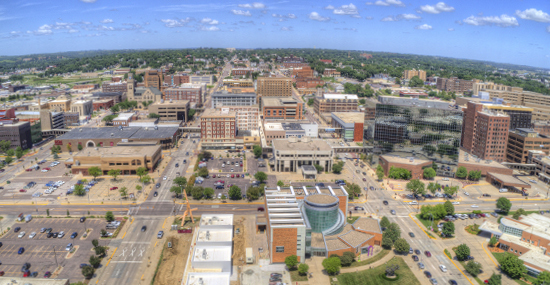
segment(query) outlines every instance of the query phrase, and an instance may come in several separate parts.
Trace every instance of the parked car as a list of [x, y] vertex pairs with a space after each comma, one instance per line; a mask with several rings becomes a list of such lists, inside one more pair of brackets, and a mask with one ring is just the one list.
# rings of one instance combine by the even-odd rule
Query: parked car
[[77, 232], [73, 232], [70, 237], [72, 239], [76, 238], [78, 234]]
[[391, 210], [390, 212], [392, 215], [396, 215], [396, 211], [395, 210]]
[[427, 257], [431, 257], [431, 253], [429, 251], [425, 251], [425, 254]]
[[415, 236], [413, 232], [409, 232], [409, 236], [414, 238]]
[[447, 269], [445, 265], [440, 265], [439, 267], [442, 272], [447, 272]]
[[412, 255], [412, 259], [416, 262], [420, 261], [419, 260], [418, 256], [414, 255]]
[[20, 247], [18, 251], [19, 256], [20, 255], [23, 254], [25, 250], [24, 247]]
[[69, 251], [73, 248], [73, 244], [71, 243], [70, 243], [66, 246], [65, 250], [68, 251]]
[[36, 235], [36, 232], [32, 232], [29, 236], [29, 239], [33, 239]]
[[86, 217], [81, 217], [80, 220], [81, 223], [85, 221], [86, 219]]
[[146, 231], [147, 227], [145, 224], [143, 227], [142, 225], [141, 231], [144, 232]]
[[388, 205], [388, 201], [384, 200], [383, 203], [384, 205]]
[[111, 187], [110, 190], [116, 190], [119, 188], [117, 187]]
[[432, 276], [432, 274], [428, 271], [424, 271], [424, 273], [427, 278], [431, 278]]
[[418, 263], [419, 269], [424, 269], [425, 267], [425, 265], [421, 262]]
[[163, 231], [159, 231], [157, 235], [157, 238], [160, 239], [163, 237], [164, 233]]

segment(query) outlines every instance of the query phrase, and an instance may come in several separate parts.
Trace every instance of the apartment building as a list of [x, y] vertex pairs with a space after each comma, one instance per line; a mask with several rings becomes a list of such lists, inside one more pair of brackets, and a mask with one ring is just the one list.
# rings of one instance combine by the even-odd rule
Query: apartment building
[[238, 131], [257, 131], [259, 127], [260, 117], [259, 105], [254, 105], [221, 106], [216, 108], [215, 109], [222, 113], [227, 112], [235, 112], [236, 116], [236, 123]]
[[145, 71], [144, 79], [143, 81], [145, 85], [145, 87], [152, 87], [156, 88], [160, 90], [162, 85], [163, 79], [163, 74], [161, 71], [157, 70], [149, 70]]
[[179, 85], [186, 83], [190, 83], [190, 79], [188, 75], [184, 74], [172, 74], [170, 75], [165, 75], [164, 78], [164, 83], [170, 86]]
[[519, 257], [527, 269], [527, 275], [536, 276], [545, 271], [550, 271], [550, 263], [547, 262], [550, 257], [550, 236], [547, 231], [550, 226], [550, 218], [536, 213], [532, 213], [527, 215], [522, 215], [516, 220], [511, 217], [504, 217], [500, 220], [500, 224], [490, 221], [486, 221], [478, 228], [481, 230], [490, 234], [498, 238], [498, 247], [503, 250]]
[[0, 125], [0, 141], [10, 141], [10, 148], [14, 149], [20, 146], [23, 150], [32, 148], [31, 127], [30, 122], [20, 122], [16, 119], [11, 120], [7, 120], [3, 121]]
[[359, 99], [357, 95], [351, 94], [326, 93], [321, 96], [314, 98], [314, 109], [315, 113], [319, 114], [326, 113], [337, 112], [358, 111], [358, 103]]
[[363, 140], [365, 113], [363, 112], [332, 112], [331, 116], [332, 118], [331, 122], [331, 126], [335, 128], [341, 129], [340, 135], [345, 141], [362, 142]]
[[176, 101], [181, 100], [185, 100], [189, 101], [192, 105], [196, 104], [197, 105], [201, 105], [203, 101], [202, 102], [203, 96], [203, 86], [198, 84], [187, 84], [183, 84], [179, 87], [168, 88], [164, 90], [164, 100], [172, 100]]
[[[457, 100], [457, 104], [463, 104], [467, 105], [470, 101], [476, 106], [482, 105], [482, 108], [504, 113], [510, 116], [510, 130], [513, 130], [517, 128], [532, 128], [532, 117], [534, 109], [528, 107], [516, 105], [506, 104], [498, 100], [493, 100], [493, 101], [476, 98], [467, 98], [465, 99]], [[478, 106], [473, 108], [479, 108]]]
[[340, 76], [340, 72], [335, 69], [327, 68], [325, 68], [323, 72], [323, 76], [328, 77], [335, 77]]
[[212, 104], [212, 108], [215, 108], [225, 106], [250, 106], [258, 104], [257, 97], [256, 93], [233, 93], [225, 91], [217, 92], [211, 94]]
[[535, 92], [525, 91], [519, 87], [514, 87], [496, 84], [489, 82], [484, 82], [480, 83], [474, 83], [473, 95], [477, 96], [486, 95], [491, 99], [496, 98], [500, 98], [514, 105], [518, 105], [533, 108], [533, 120], [550, 120], [550, 96]]
[[296, 88], [300, 89], [309, 88], [316, 88], [319, 86], [324, 86], [325, 83], [326, 82], [318, 78], [308, 77], [310, 78], [302, 77], [297, 77], [295, 83], [296, 81]]
[[290, 78], [280, 77], [259, 77], [257, 80], [257, 89], [256, 93], [260, 96], [265, 97], [292, 97], [292, 82]]
[[154, 113], [158, 115], [160, 120], [165, 121], [180, 121], [187, 122], [188, 113], [190, 108], [190, 102], [187, 100], [171, 101], [173, 100], [161, 100], [161, 102], [157, 102], [153, 104], [148, 107], [149, 113]]
[[301, 120], [304, 118], [303, 113], [303, 103], [298, 101], [294, 99], [286, 98], [268, 98], [261, 98], [261, 107], [263, 115], [263, 120]]
[[543, 135], [550, 136], [550, 121], [536, 121], [532, 123], [532, 125], [533, 129], [538, 132], [538, 133]]
[[305, 66], [303, 67], [297, 68], [293, 68], [291, 74], [291, 76], [296, 78], [299, 77], [313, 77], [314, 75], [314, 70], [309, 66]]
[[201, 141], [203, 149], [221, 149], [234, 147], [236, 135], [238, 130], [236, 120], [236, 112], [224, 112], [213, 109], [206, 109], [200, 118], [201, 122]]
[[523, 128], [517, 128], [517, 129], [509, 131], [509, 135], [507, 144], [506, 155], [506, 161], [513, 163], [527, 163], [530, 150], [537, 150], [542, 152], [548, 155], [550, 148], [550, 137], [543, 135], [541, 135], [537, 132], [531, 129]]
[[235, 68], [231, 69], [231, 75], [234, 76], [244, 76], [248, 74], [250, 76], [251, 74], [254, 70], [250, 68]]
[[448, 92], [452, 92], [461, 93], [473, 90], [473, 84], [479, 82], [479, 80], [468, 80], [458, 79], [457, 77], [445, 78], [439, 78], [439, 76], [436, 80], [436, 86], [438, 90], [440, 90]]
[[206, 88], [206, 85], [210, 85], [214, 83], [212, 75], [190, 75], [189, 78], [189, 83], [191, 84], [195, 84], [204, 85]]
[[254, 87], [254, 83], [252, 79], [224, 79], [223, 81], [223, 85], [228, 87], [231, 88], [249, 88]]
[[127, 82], [123, 81], [124, 82], [103, 82], [102, 87], [102, 92], [126, 92], [128, 91], [127, 87], [128, 88]]
[[422, 70], [417, 70], [413, 69], [411, 70], [405, 70], [403, 73], [403, 79], [408, 80], [412, 79], [414, 76], [418, 76], [421, 80], [426, 81], [426, 72]]

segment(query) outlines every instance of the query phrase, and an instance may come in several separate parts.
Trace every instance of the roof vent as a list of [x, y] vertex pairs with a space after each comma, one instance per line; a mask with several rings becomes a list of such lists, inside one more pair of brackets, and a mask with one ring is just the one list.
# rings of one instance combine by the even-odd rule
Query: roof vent
[[115, 136], [114, 135], [114, 133], [111, 133], [111, 137]]

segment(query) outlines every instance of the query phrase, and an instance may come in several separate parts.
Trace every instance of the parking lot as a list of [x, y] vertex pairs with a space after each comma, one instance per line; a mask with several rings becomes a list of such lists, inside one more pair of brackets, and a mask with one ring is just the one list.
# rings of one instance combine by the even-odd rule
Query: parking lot
[[[244, 172], [244, 162], [242, 158], [237, 157], [233, 158], [219, 158], [219, 157], [207, 161], [207, 168], [210, 174], [238, 172], [240, 173]], [[239, 166], [242, 164], [243, 166]], [[237, 163], [237, 165], [234, 164]]]
[[[221, 175], [225, 177], [219, 177], [219, 174], [216, 174], [216, 178], [205, 179], [203, 183], [197, 186], [201, 186], [204, 188], [210, 188], [214, 189], [215, 193], [215, 197], [218, 198], [219, 194], [221, 193], [227, 197], [228, 197], [228, 192], [231, 185], [235, 185], [240, 188], [243, 195], [246, 193], [246, 189], [248, 189], [252, 184], [248, 176], [243, 177], [245, 178], [231, 178], [231, 174], [221, 174]], [[225, 188], [221, 189], [216, 189], [215, 185], [217, 181], [224, 181]], [[234, 175], [238, 174], [242, 176], [245, 173], [231, 173]], [[227, 175], [230, 175], [228, 179]]]
[[[59, 264], [63, 268], [58, 276], [51, 276], [59, 278], [81, 279], [82, 275], [79, 266], [83, 263], [89, 263], [89, 258], [93, 253], [91, 252], [93, 239], [98, 239], [102, 228], [105, 228], [106, 221], [98, 219], [87, 219], [84, 223], [80, 223], [78, 218], [35, 218], [27, 223], [16, 223], [12, 226], [10, 231], [0, 239], [3, 245], [0, 248], [0, 271], [4, 271], [6, 276], [22, 276], [21, 268], [25, 262], [31, 263], [30, 272], [38, 272], [38, 277], [43, 277], [45, 272], [49, 271], [53, 273]], [[61, 238], [47, 238], [47, 233], [40, 233], [41, 228], [52, 228], [53, 232], [64, 232], [65, 236]], [[69, 243], [79, 247], [78, 249], [70, 259], [66, 259], [68, 252], [66, 248]], [[83, 240], [80, 239], [85, 232], [85, 227], [92, 230], [87, 238]], [[79, 233], [76, 238], [71, 239], [71, 234], [75, 232]], [[28, 237], [33, 231], [37, 235], [33, 238]], [[25, 251], [21, 254], [17, 253], [22, 246]], [[19, 233], [14, 232], [15, 227], [20, 227]], [[24, 236], [20, 238], [18, 236], [21, 232], [25, 232]], [[100, 241], [100, 245], [105, 245], [107, 241]]]

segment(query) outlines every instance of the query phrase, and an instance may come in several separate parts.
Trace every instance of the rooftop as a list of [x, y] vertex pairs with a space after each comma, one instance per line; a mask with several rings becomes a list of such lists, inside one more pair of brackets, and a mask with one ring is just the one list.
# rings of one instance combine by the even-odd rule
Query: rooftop
[[[4, 285], [5, 283], [6, 285], [13, 284], [23, 284], [44, 285], [64, 285], [68, 284], [68, 279], [60, 279], [38, 278], [32, 278], [32, 279], [21, 277], [0, 277], [0, 284]], [[31, 271], [33, 271], [32, 269], [31, 267]]]
[[203, 262], [224, 261], [231, 261], [231, 255], [232, 250], [231, 246], [205, 246], [197, 245], [194, 249], [193, 257], [193, 262]]
[[496, 179], [500, 180], [503, 184], [513, 184], [513, 186], [528, 188], [531, 188], [531, 185], [511, 175], [502, 174], [498, 173], [491, 172], [487, 172], [487, 176], [491, 176]]
[[325, 93], [322, 98], [325, 99], [347, 99], [358, 100], [358, 96], [353, 94], [349, 94], [331, 93]]
[[522, 254], [519, 258], [520, 259], [527, 263], [534, 265], [543, 269], [547, 271], [550, 271], [550, 257], [546, 255], [539, 250], [537, 249], [532, 249], [534, 250], [530, 250], [526, 253]]
[[233, 233], [232, 229], [200, 229], [199, 227], [199, 231], [197, 237], [197, 242], [225, 242], [223, 241], [231, 242], [232, 240]]
[[349, 246], [335, 236], [330, 236], [332, 237], [325, 237], [325, 243], [328, 251], [332, 251], [340, 249], [345, 249], [349, 248]]
[[303, 130], [303, 129], [299, 123], [286, 123], [282, 124], [282, 126], [284, 129], [285, 130]]
[[268, 107], [287, 106], [294, 106], [301, 102], [296, 101], [298, 100], [287, 98], [268, 97], [264, 97], [261, 99], [264, 107]]
[[338, 236], [341, 239], [351, 246], [355, 248], [362, 244], [373, 237], [375, 236], [373, 235], [353, 230], [351, 230], [347, 232]]
[[282, 123], [264, 123], [264, 130], [267, 131], [283, 131], [284, 129], [282, 125]]
[[384, 158], [387, 161], [391, 163], [399, 163], [411, 165], [420, 165], [426, 163], [431, 163], [431, 161], [429, 160], [425, 160], [411, 157], [407, 157], [407, 158], [390, 155], [381, 155], [380, 157]]
[[200, 225], [218, 225], [222, 226], [223, 225], [228, 225], [232, 226], [233, 224], [233, 215], [231, 214], [203, 214], [201, 217]]
[[153, 146], [125, 146], [105, 147], [101, 147], [95, 148], [91, 147], [85, 148], [81, 151], [76, 154], [75, 157], [88, 156], [111, 157], [132, 157], [145, 155], [148, 156], [153, 156], [154, 153], [157, 152], [160, 147], [158, 144]]
[[127, 120], [134, 116], [136, 114], [132, 113], [119, 113], [117, 117], [114, 119], [112, 120]]
[[380, 227], [379, 222], [377, 219], [369, 218], [358, 218], [353, 224], [354, 229], [371, 232], [378, 233], [382, 233]]
[[103, 128], [78, 128], [64, 134], [57, 138], [58, 140], [71, 139], [104, 139], [111, 138], [115, 139], [118, 138], [122, 139], [127, 138], [139, 139], [144, 138], [154, 138], [154, 139], [171, 137], [178, 131], [177, 127], [158, 128], [156, 131], [154, 128], [148, 128], [126, 127], [122, 128], [114, 127], [105, 127]]
[[316, 139], [302, 138], [301, 142], [294, 138], [289, 138], [287, 139], [276, 139], [272, 141], [274, 151], [275, 150], [288, 151], [292, 150], [297, 151], [331, 151], [332, 149], [329, 144], [324, 141], [320, 139]]
[[136, 87], [135, 90], [134, 94], [139, 96], [148, 89], [149, 90], [154, 94], [157, 95], [162, 95], [162, 92], [158, 89], [155, 87]]
[[230, 272], [189, 272], [186, 285], [230, 285]]
[[224, 91], [212, 93], [211, 97], [255, 97], [253, 98], [257, 97], [256, 93], [251, 92], [235, 93], [229, 92], [224, 90]]
[[365, 113], [363, 112], [333, 112], [331, 116], [336, 117], [338, 118], [346, 123], [363, 123], [365, 119]]
[[176, 100], [172, 101], [168, 100], [163, 100], [159, 102], [156, 102], [150, 105], [150, 106], [159, 105], [157, 106], [175, 105], [185, 105], [189, 104], [190, 101], [188, 100]]
[[224, 112], [217, 109], [206, 109], [201, 116], [201, 119], [209, 117], [221, 117], [232, 118], [236, 118], [236, 113], [237, 112], [233, 111]]
[[509, 168], [505, 166], [496, 161], [492, 160], [487, 160], [475, 157], [471, 155], [464, 151], [460, 150], [459, 153], [459, 160], [458, 158], [459, 164], [485, 165], [483, 166], [494, 168], [508, 169]]
[[339, 201], [335, 196], [323, 194], [318, 194], [314, 195], [309, 195], [305, 197], [306, 201], [311, 202], [317, 204], [323, 204], [323, 205], [336, 203]]

